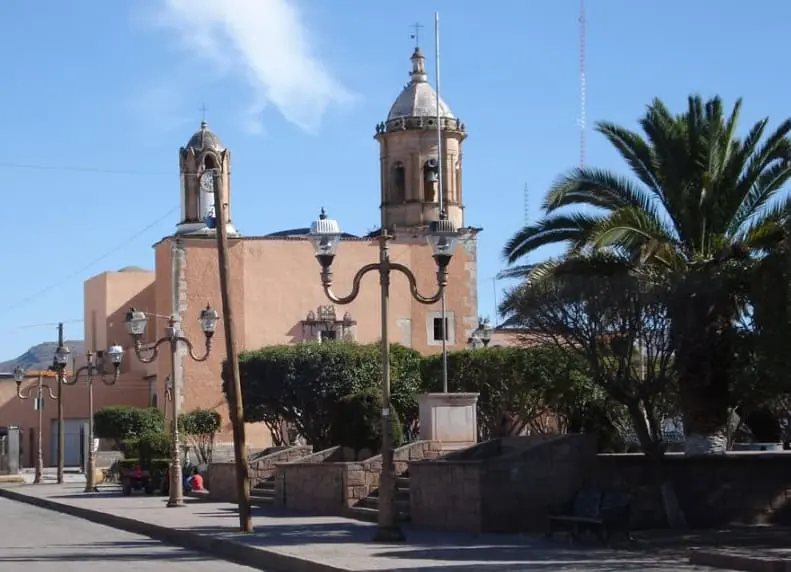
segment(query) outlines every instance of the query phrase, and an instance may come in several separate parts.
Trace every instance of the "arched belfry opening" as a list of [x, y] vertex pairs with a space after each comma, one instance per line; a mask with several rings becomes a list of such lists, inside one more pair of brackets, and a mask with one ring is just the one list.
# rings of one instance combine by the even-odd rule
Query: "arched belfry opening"
[[216, 226], [215, 190], [225, 205], [226, 220], [229, 235], [239, 234], [231, 224], [230, 213], [230, 152], [222, 143], [219, 137], [209, 129], [207, 123], [203, 120], [199, 130], [192, 135], [186, 146], [180, 149], [181, 204], [181, 220], [177, 227], [177, 234], [214, 234]]
[[[383, 222], [386, 228], [423, 228], [439, 218], [438, 203], [441, 191], [448, 218], [459, 228], [464, 227], [461, 187], [461, 171], [455, 169], [460, 163], [462, 142], [466, 137], [466, 129], [428, 82], [424, 56], [418, 46], [411, 56], [410, 80], [392, 104], [386, 120], [377, 124], [375, 138], [380, 144]], [[440, 169], [442, 173], [442, 190], [440, 190]]]
[[391, 182], [392, 186], [391, 201], [393, 203], [403, 203], [406, 199], [406, 173], [404, 163], [400, 161], [396, 161], [393, 165], [391, 175]]

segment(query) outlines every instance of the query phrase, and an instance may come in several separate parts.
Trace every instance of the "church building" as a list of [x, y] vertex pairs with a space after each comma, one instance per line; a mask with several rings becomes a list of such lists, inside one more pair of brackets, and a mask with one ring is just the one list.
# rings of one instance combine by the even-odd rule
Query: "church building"
[[[122, 367], [125, 379], [137, 379], [129, 385], [129, 392], [145, 391], [147, 403], [168, 409], [165, 393], [171, 371], [170, 354], [164, 350], [152, 364], [145, 366], [136, 359], [124, 327], [124, 316], [130, 305], [150, 315], [144, 345], [163, 336], [168, 315], [179, 313], [183, 331], [200, 355], [205, 340], [197, 317], [208, 302], [221, 313], [213, 186], [217, 180], [228, 220], [230, 281], [238, 350], [252, 350], [271, 345], [342, 339], [368, 343], [380, 339], [380, 292], [376, 274], [366, 275], [358, 299], [345, 306], [334, 306], [325, 297], [307, 228], [252, 235], [234, 227], [230, 217], [235, 203], [230, 181], [232, 152], [204, 121], [179, 152], [181, 213], [173, 233], [154, 244], [154, 271], [128, 268], [95, 276], [84, 283], [85, 348], [100, 351], [116, 340], [127, 348]], [[478, 323], [476, 260], [477, 229], [467, 226], [464, 215], [462, 146], [467, 129], [441, 100], [438, 114], [436, 92], [428, 82], [424, 56], [418, 47], [411, 57], [410, 80], [391, 107], [385, 120], [374, 127], [374, 138], [380, 148], [382, 221], [394, 238], [390, 242], [390, 255], [413, 270], [422, 293], [431, 294], [436, 290], [436, 266], [425, 237], [429, 224], [438, 219], [440, 192], [449, 219], [460, 229], [461, 239], [448, 269], [448, 285], [446, 291], [447, 341], [449, 352], [463, 348]], [[389, 329], [391, 340], [425, 353], [440, 352], [443, 332], [439, 303], [426, 306], [412, 299], [408, 281], [399, 273], [392, 274]], [[222, 414], [221, 442], [232, 440], [227, 404], [222, 391], [221, 368], [225, 355], [224, 333], [221, 325], [214, 336], [212, 356], [200, 363], [185, 355], [178, 357], [176, 367], [183, 369], [182, 412], [198, 407], [215, 409]], [[333, 266], [335, 292], [350, 292], [354, 273], [364, 264], [378, 261], [378, 231], [366, 236], [343, 235], [338, 256]], [[247, 424], [249, 445], [262, 448], [270, 444], [270, 434], [263, 424]], [[322, 204], [304, 213], [306, 222], [315, 218]], [[442, 161], [443, 173], [441, 190], [436, 175], [438, 161]], [[438, 153], [438, 116], [443, 149]], [[209, 170], [216, 170], [221, 176], [211, 178]]]

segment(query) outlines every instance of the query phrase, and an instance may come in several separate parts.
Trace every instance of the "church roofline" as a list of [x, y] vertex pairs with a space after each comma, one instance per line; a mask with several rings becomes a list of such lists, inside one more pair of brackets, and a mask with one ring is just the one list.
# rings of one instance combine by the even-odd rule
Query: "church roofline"
[[[228, 237], [229, 242], [242, 241], [246, 240], [251, 241], [306, 241], [310, 238], [307, 234], [301, 235], [285, 235], [267, 234], [265, 235], [255, 235], [233, 236]], [[342, 235], [341, 240], [353, 242], [370, 242], [379, 236], [379, 229], [362, 236], [347, 234]], [[179, 238], [182, 242], [195, 240], [200, 241], [210, 240], [216, 243], [216, 236], [210, 235], [180, 235]], [[464, 227], [458, 230], [463, 236], [470, 237], [476, 236], [484, 229], [481, 227]], [[426, 230], [419, 228], [405, 228], [397, 228], [396, 231], [405, 234], [412, 232], [418, 232]], [[163, 237], [152, 245], [153, 248], [168, 240], [175, 238], [175, 235]]]

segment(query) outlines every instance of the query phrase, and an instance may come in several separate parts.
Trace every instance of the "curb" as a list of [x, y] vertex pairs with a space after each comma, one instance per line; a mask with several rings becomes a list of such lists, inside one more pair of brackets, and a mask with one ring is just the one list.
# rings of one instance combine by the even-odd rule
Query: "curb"
[[785, 572], [791, 569], [791, 565], [786, 566], [789, 561], [783, 558], [752, 556], [742, 553], [738, 553], [721, 550], [692, 550], [689, 559], [690, 564], [747, 572]]
[[209, 555], [227, 561], [265, 571], [288, 572], [349, 572], [348, 568], [341, 568], [260, 548], [256, 548], [234, 540], [214, 538], [210, 536], [164, 527], [98, 511], [69, 505], [42, 498], [34, 497], [0, 487], [0, 497], [79, 518], [98, 524], [151, 538], [158, 541]]

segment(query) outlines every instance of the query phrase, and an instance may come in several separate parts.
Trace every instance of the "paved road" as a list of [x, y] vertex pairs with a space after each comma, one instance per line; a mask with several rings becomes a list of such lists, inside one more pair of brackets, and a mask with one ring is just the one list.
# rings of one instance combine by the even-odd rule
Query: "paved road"
[[0, 570], [11, 572], [109, 572], [160, 572], [164, 569], [170, 572], [250, 572], [254, 569], [211, 558], [194, 552], [166, 545], [143, 536], [131, 534], [51, 511], [0, 498]]

